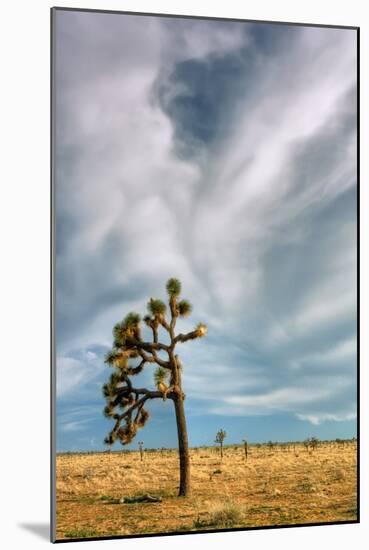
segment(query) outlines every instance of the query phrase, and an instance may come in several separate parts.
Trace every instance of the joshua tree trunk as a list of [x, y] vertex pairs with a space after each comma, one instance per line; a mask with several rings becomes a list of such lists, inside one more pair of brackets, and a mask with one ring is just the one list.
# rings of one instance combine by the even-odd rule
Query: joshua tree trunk
[[223, 458], [223, 444], [221, 441], [220, 446], [221, 461]]
[[181, 395], [177, 395], [174, 401], [177, 427], [180, 470], [180, 475], [179, 496], [188, 496], [190, 489], [190, 465], [187, 430], [183, 399]]

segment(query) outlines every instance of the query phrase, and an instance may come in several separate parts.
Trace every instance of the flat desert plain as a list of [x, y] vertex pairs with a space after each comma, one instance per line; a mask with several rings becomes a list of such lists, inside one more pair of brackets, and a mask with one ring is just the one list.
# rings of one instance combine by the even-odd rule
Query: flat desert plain
[[[243, 446], [229, 446], [224, 449], [224, 458], [220, 458], [219, 448], [191, 448], [191, 494], [187, 497], [177, 497], [179, 477], [177, 450], [144, 451], [143, 461], [137, 451], [58, 454], [56, 483], [57, 505], [57, 540], [96, 537], [123, 536], [169, 532], [203, 531], [232, 528], [248, 528], [264, 526], [302, 525], [308, 523], [357, 521], [357, 457], [356, 440], [343, 443], [323, 442], [314, 450], [305, 448], [303, 444], [259, 445], [249, 445], [247, 461]], [[161, 497], [161, 503], [119, 503], [126, 497], [134, 497], [147, 494]]]

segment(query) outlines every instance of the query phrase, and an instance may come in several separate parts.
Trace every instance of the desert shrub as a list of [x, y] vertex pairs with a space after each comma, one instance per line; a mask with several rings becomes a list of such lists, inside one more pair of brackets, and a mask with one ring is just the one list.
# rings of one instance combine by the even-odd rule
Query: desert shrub
[[58, 476], [61, 480], [65, 481], [69, 481], [68, 480], [71, 475], [71, 470], [69, 468], [65, 468], [60, 472]]
[[210, 509], [206, 518], [202, 519], [198, 518], [194, 522], [194, 528], [215, 527], [232, 527], [242, 522], [243, 516], [242, 510], [240, 506], [231, 502], [214, 504]]
[[93, 477], [95, 472], [94, 473], [94, 468], [90, 467], [86, 467], [88, 468], [85, 468], [83, 474], [83, 478], [88, 480], [92, 478]]
[[332, 477], [334, 481], [342, 481], [345, 477], [345, 473], [344, 471], [340, 469], [337, 469], [332, 473]]
[[308, 493], [313, 492], [316, 490], [314, 486], [310, 481], [306, 480], [303, 480], [298, 486], [299, 491]]
[[65, 538], [71, 539], [80, 538], [90, 538], [94, 537], [99, 536], [99, 534], [96, 530], [87, 528], [83, 528], [79, 529], [72, 529], [64, 533]]

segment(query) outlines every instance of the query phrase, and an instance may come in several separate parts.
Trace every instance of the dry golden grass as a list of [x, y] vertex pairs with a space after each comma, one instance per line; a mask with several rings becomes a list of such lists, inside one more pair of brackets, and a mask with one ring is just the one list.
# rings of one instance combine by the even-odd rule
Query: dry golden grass
[[[322, 444], [315, 451], [309, 452], [300, 445], [288, 449], [279, 446], [274, 449], [251, 447], [247, 462], [241, 448], [227, 448], [222, 463], [216, 449], [191, 449], [192, 494], [188, 498], [177, 497], [179, 476], [177, 451], [146, 453], [142, 463], [138, 452], [57, 455], [57, 539], [168, 532], [195, 531], [228, 528], [349, 521], [357, 520], [356, 499], [356, 442], [350, 442], [343, 447], [333, 443]], [[145, 493], [163, 496], [162, 503], [116, 504], [114, 499]]]

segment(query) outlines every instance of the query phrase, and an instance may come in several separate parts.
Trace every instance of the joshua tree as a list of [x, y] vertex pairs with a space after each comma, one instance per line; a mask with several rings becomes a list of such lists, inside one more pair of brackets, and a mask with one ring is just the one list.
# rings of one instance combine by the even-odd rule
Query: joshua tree
[[[189, 315], [193, 308], [187, 300], [180, 300], [181, 284], [179, 280], [172, 278], [167, 281], [166, 287], [169, 299], [169, 316], [166, 304], [159, 299], [151, 298], [147, 304], [148, 314], [142, 319], [151, 332], [151, 341], [143, 340], [141, 330], [141, 318], [139, 314], [131, 312], [120, 322], [115, 325], [113, 331], [114, 340], [112, 349], [106, 355], [105, 362], [114, 369], [108, 383], [104, 384], [103, 391], [107, 404], [104, 410], [105, 416], [116, 421], [105, 441], [110, 446], [118, 439], [122, 445], [130, 444], [140, 428], [144, 426], [149, 417], [149, 412], [145, 409], [146, 401], [153, 399], [173, 400], [176, 418], [179, 454], [180, 474], [179, 496], [186, 496], [190, 489], [190, 466], [187, 433], [181, 375], [182, 366], [175, 349], [177, 344], [203, 337], [207, 334], [207, 327], [201, 323], [193, 330], [185, 334], [175, 332], [177, 318]], [[154, 375], [155, 389], [133, 387], [131, 377], [142, 372], [147, 365], [157, 365]], [[167, 332], [166, 344], [159, 342], [159, 329]]]
[[345, 441], [339, 438], [336, 438], [335, 441], [337, 443], [338, 447], [344, 448], [345, 444]]
[[[309, 453], [314, 450], [318, 447], [319, 443], [320, 443], [318, 438], [314, 437], [310, 437], [312, 438], [307, 438], [303, 443], [305, 447], [306, 451], [309, 451]], [[310, 450], [311, 447], [311, 451]]]
[[140, 454], [140, 460], [143, 461], [143, 441], [138, 441], [138, 445]]
[[225, 430], [221, 429], [217, 432], [215, 442], [219, 444], [220, 445], [220, 449], [221, 459], [223, 458], [223, 443], [226, 436], [227, 435]]
[[248, 444], [246, 439], [243, 439], [244, 447], [245, 459], [247, 462], [248, 454]]

